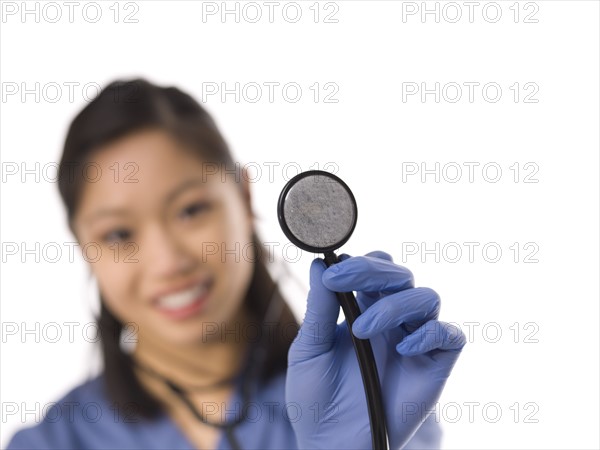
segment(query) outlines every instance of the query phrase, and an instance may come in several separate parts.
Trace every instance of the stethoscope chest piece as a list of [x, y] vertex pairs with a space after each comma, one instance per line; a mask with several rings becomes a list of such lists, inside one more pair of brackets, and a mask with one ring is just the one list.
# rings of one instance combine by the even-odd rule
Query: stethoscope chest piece
[[287, 238], [299, 248], [314, 253], [328, 253], [340, 248], [351, 236], [357, 221], [357, 207], [355, 198], [350, 189], [340, 178], [328, 172], [316, 170], [301, 173], [289, 180], [281, 192], [278, 203], [278, 217], [280, 225]]

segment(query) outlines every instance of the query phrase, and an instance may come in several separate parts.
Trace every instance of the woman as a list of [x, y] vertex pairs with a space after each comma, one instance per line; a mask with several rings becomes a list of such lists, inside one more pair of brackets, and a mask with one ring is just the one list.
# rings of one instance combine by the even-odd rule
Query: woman
[[[462, 333], [437, 320], [440, 305], [438, 295], [428, 288], [415, 288], [411, 273], [382, 251], [356, 257], [342, 256], [343, 261], [327, 270], [321, 257], [312, 261], [306, 314], [300, 328], [268, 272], [265, 261], [268, 254], [255, 232], [247, 177], [233, 161], [226, 144], [209, 115], [196, 101], [176, 88], [161, 88], [143, 79], [110, 83], [71, 123], [59, 168], [59, 190], [67, 210], [69, 227], [82, 248], [97, 248], [100, 257], [89, 264], [100, 288], [101, 310], [97, 320], [101, 335], [104, 367], [101, 374], [73, 389], [51, 408], [39, 424], [16, 432], [7, 448], [138, 448], [142, 449], [225, 448], [371, 448], [370, 428], [362, 382], [346, 323], [336, 325], [339, 307], [334, 291], [355, 291], [363, 314], [352, 329], [357, 337], [371, 339], [380, 375], [391, 448], [438, 448], [441, 432], [431, 413], [466, 339]], [[72, 168], [91, 167], [96, 175]], [[134, 339], [133, 349], [124, 344]]]

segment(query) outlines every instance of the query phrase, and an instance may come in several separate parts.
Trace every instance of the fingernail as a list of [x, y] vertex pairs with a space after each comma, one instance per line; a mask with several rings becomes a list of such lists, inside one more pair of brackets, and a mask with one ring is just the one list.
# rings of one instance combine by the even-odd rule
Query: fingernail
[[359, 335], [363, 335], [365, 334], [367, 330], [363, 329], [363, 328], [359, 322], [357, 325], [356, 321], [352, 326], [352, 331], [355, 336], [358, 334]]
[[363, 331], [363, 321], [357, 319], [352, 325], [352, 330]]
[[329, 274], [334, 275], [338, 273], [339, 273], [340, 269], [338, 265], [336, 264], [329, 267], [326, 272]]
[[396, 349], [402, 353], [408, 352], [412, 350], [413, 350], [414, 345], [410, 345], [410, 342], [406, 340], [403, 340], [403, 341], [398, 344], [397, 343]]

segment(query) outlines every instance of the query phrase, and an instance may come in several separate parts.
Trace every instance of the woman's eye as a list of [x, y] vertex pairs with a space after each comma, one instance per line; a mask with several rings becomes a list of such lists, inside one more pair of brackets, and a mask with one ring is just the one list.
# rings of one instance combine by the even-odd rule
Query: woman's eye
[[118, 229], [110, 231], [103, 236], [103, 241], [108, 243], [121, 242], [127, 240], [131, 235], [128, 230], [122, 229]]
[[211, 208], [210, 204], [206, 202], [198, 202], [200, 203], [195, 203], [183, 209], [182, 213], [184, 216], [187, 215], [192, 216], [192, 217]]

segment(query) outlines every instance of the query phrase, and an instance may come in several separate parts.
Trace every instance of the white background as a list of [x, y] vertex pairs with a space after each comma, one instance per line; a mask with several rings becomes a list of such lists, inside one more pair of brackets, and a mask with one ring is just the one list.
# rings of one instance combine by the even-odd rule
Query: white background
[[[196, 97], [213, 114], [239, 162], [262, 165], [263, 175], [251, 185], [263, 241], [287, 243], [276, 220], [276, 198], [288, 178], [281, 167], [294, 162], [304, 171], [333, 161], [358, 200], [359, 218], [353, 237], [341, 250], [355, 256], [380, 248], [414, 271], [417, 285], [433, 287], [442, 297], [441, 320], [459, 323], [469, 339], [440, 400], [444, 448], [598, 448], [598, 354], [598, 302], [599, 7], [596, 1], [497, 2], [503, 16], [494, 24], [495, 8], [480, 1], [470, 23], [468, 6], [458, 2], [463, 18], [452, 24], [457, 8], [439, 2], [440, 16], [403, 15], [419, 3], [347, 1], [317, 5], [321, 16], [315, 24], [313, 2], [300, 2], [303, 17], [294, 24], [292, 8], [284, 18], [280, 5], [269, 24], [268, 9], [261, 2], [263, 18], [255, 24], [229, 14], [224, 24], [218, 15], [202, 17], [202, 2], [139, 1], [132, 23], [124, 23], [124, 16], [135, 8], [119, 4], [119, 21], [114, 23], [114, 2], [99, 2], [103, 16], [94, 24], [84, 18], [80, 4], [70, 24], [68, 7], [58, 2], [63, 18], [50, 24], [56, 13], [39, 2], [40, 18], [17, 15], [3, 15], [1, 26], [1, 78], [3, 95], [16, 86], [32, 89], [40, 82], [39, 96], [4, 95], [1, 106], [1, 153], [4, 180], [1, 186], [1, 240], [28, 245], [73, 242], [54, 182], [5, 173], [15, 163], [30, 168], [58, 161], [69, 122], [86, 103], [81, 87], [87, 84], [104, 86], [115, 79], [142, 76], [158, 84], [176, 86]], [[97, 368], [95, 346], [82, 338], [82, 326], [77, 327], [73, 344], [65, 334], [57, 343], [44, 342], [43, 336], [6, 334], [8, 322], [33, 329], [36, 323], [91, 322], [96, 299], [86, 264], [79, 255], [70, 263], [65, 246], [63, 256], [56, 264], [3, 253], [1, 288], [2, 351], [1, 355], [2, 407], [15, 403], [31, 410], [57, 399]], [[265, 87], [261, 101], [214, 96], [203, 98], [203, 83], [226, 83], [230, 89], [237, 83], [299, 83], [303, 96], [296, 104], [283, 98], [279, 87], [271, 104]], [[436, 82], [447, 88], [437, 103], [433, 94], [403, 98], [403, 83], [424, 83], [431, 90]], [[448, 169], [436, 183], [434, 175], [404, 177], [407, 162]], [[437, 242], [448, 251], [436, 263], [434, 254], [407, 255], [404, 250], [413, 243], [433, 250]], [[21, 415], [2, 416], [2, 446], [22, 424]], [[289, 266], [307, 288], [310, 254]], [[482, 98], [482, 85], [498, 82], [503, 95], [496, 103]], [[300, 320], [304, 314], [305, 292], [290, 290], [290, 301]], [[481, 167], [489, 162], [502, 168], [502, 176], [496, 183], [484, 179]], [[323, 102], [324, 83], [337, 85], [336, 103]], [[481, 249], [488, 243], [503, 250], [499, 262], [492, 263], [493, 247], [485, 258]], [[454, 92], [448, 82], [463, 86], [462, 99], [452, 104]], [[464, 82], [479, 82], [471, 103]], [[452, 184], [454, 162], [464, 169], [462, 178]], [[51, 82], [62, 86], [62, 97], [54, 103]], [[471, 184], [464, 162], [478, 163]], [[451, 242], [463, 247], [463, 256], [453, 264], [454, 252]], [[310, 86], [320, 82], [322, 96], [316, 103]], [[471, 263], [464, 242], [478, 243]], [[270, 181], [265, 163], [280, 162]], [[66, 83], [79, 83], [70, 100]], [[338, 23], [324, 23], [325, 15], [332, 12]], [[534, 104], [523, 100], [535, 88]], [[523, 262], [534, 249], [536, 262]], [[478, 402], [470, 419], [468, 403]], [[519, 100], [515, 99], [514, 83], [519, 83]], [[517, 257], [511, 247], [516, 242], [521, 249]], [[517, 183], [511, 166], [520, 168]], [[246, 17], [254, 18], [255, 10], [246, 9]]]

